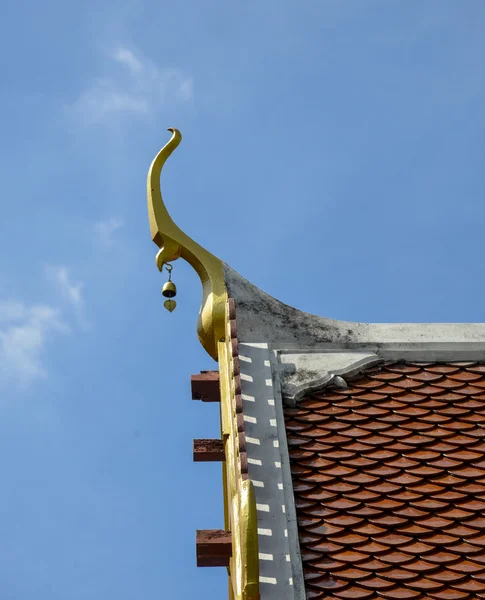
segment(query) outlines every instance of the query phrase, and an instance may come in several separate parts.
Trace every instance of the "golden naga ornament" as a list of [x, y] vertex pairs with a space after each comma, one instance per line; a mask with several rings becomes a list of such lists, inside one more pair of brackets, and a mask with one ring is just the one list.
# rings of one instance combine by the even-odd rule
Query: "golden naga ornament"
[[[227, 293], [224, 281], [224, 274], [222, 261], [202, 247], [179, 228], [170, 217], [162, 198], [160, 183], [161, 171], [167, 159], [179, 144], [182, 138], [181, 133], [177, 129], [171, 128], [172, 136], [168, 143], [162, 148], [154, 159], [149, 169], [147, 181], [148, 211], [152, 239], [160, 249], [156, 257], [157, 268], [162, 271], [164, 266], [180, 258], [185, 259], [196, 271], [202, 283], [202, 302], [197, 327], [199, 339], [206, 351], [217, 361], [218, 355], [217, 343], [225, 338], [225, 304], [227, 300]], [[175, 301], [169, 298], [173, 304], [165, 305], [168, 310], [173, 310], [175, 306]]]

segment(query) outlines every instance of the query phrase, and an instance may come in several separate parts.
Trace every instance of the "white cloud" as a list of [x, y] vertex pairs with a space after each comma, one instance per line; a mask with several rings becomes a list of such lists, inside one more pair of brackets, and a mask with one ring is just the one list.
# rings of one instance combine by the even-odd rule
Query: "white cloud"
[[65, 266], [52, 266], [50, 265], [46, 267], [46, 274], [49, 279], [54, 282], [62, 298], [70, 304], [72, 308], [80, 326], [84, 328], [89, 327], [85, 314], [83, 292], [84, 283], [73, 281], [69, 269]]
[[0, 302], [0, 378], [1, 382], [14, 380], [23, 384], [27, 384], [38, 378], [45, 378], [47, 374], [43, 361], [43, 357], [47, 341], [54, 332], [69, 332], [67, 325], [63, 322], [57, 309], [46, 305], [37, 305], [27, 306], [23, 303], [14, 301]]
[[113, 58], [130, 69], [132, 73], [137, 74], [143, 71], [143, 66], [140, 60], [135, 57], [134, 53], [130, 50], [126, 48], [117, 48], [112, 54], [112, 58]]
[[108, 247], [113, 246], [114, 242], [113, 236], [116, 231], [121, 228], [123, 224], [122, 220], [118, 217], [112, 217], [95, 223], [94, 228], [95, 235], [98, 240], [103, 246]]
[[18, 302], [12, 301], [4, 301], [0, 303], [0, 324], [9, 323], [16, 320], [22, 319], [25, 315], [26, 311], [24, 305]]
[[68, 268], [64, 266], [47, 266], [46, 269], [47, 275], [57, 284], [60, 291], [64, 298], [72, 305], [75, 310], [80, 310], [83, 304], [82, 293], [83, 284], [78, 282], [76, 283], [71, 280]]
[[174, 102], [189, 103], [193, 98], [193, 80], [177, 68], [165, 68], [123, 46], [120, 46], [108, 53], [107, 73], [93, 80], [80, 94], [76, 100], [69, 108], [69, 113], [86, 126], [104, 122], [112, 116], [129, 114], [143, 118]]
[[[64, 333], [69, 332], [70, 328], [62, 317], [60, 308], [53, 305], [37, 304], [28, 304], [14, 300], [0, 301], [0, 383], [13, 381], [26, 385], [37, 379], [47, 378], [47, 373], [44, 363], [45, 354], [48, 340], [56, 333]], [[60, 295], [72, 308], [81, 326], [87, 325], [84, 316], [83, 284], [73, 280], [67, 267], [63, 266], [46, 266], [46, 275], [54, 282]]]
[[125, 113], [144, 114], [148, 113], [148, 105], [145, 99], [133, 95], [128, 92], [121, 89], [113, 82], [108, 79], [97, 79], [88, 90], [83, 91], [72, 107], [72, 113], [79, 117], [84, 125], [90, 125], [98, 123], [104, 120], [106, 116], [115, 113]]

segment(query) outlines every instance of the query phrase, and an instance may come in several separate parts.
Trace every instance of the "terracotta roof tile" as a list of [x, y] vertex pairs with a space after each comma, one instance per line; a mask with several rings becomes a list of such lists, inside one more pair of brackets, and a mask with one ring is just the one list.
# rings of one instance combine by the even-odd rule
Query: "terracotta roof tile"
[[447, 364], [438, 364], [434, 365], [430, 365], [423, 370], [434, 373], [445, 374], [449, 375], [457, 372], [461, 370], [459, 366]]
[[434, 593], [430, 593], [430, 596], [439, 600], [464, 600], [470, 595], [455, 589], [447, 587], [443, 590], [439, 592]]
[[485, 365], [467, 362], [442, 364], [423, 363], [387, 364], [373, 369], [344, 390], [321, 392], [303, 400], [297, 408], [286, 409], [285, 413], [306, 586], [307, 598], [390, 600], [465, 600], [485, 597], [485, 426]]
[[397, 364], [392, 364], [384, 366], [384, 370], [393, 373], [403, 373], [407, 374], [414, 373], [422, 373], [422, 368], [414, 366], [410, 364], [401, 364], [395, 363]]

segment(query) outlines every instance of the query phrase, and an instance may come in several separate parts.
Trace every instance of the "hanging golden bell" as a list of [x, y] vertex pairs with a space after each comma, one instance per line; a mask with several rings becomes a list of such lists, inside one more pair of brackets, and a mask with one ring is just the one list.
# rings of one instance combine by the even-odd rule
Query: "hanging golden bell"
[[171, 281], [169, 279], [163, 286], [162, 291], [162, 295], [167, 298], [171, 298], [175, 297], [176, 293], [176, 288], [175, 284]]
[[164, 302], [164, 307], [170, 312], [171, 312], [175, 309], [176, 305], [176, 301], [171, 299], [169, 299]]

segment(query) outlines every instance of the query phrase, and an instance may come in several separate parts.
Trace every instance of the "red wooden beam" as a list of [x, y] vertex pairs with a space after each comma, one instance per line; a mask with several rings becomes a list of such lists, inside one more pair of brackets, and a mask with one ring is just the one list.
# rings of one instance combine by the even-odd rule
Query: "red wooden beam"
[[196, 546], [197, 566], [201, 567], [224, 566], [229, 566], [229, 561], [232, 555], [232, 540], [230, 531], [220, 530], [196, 530]]
[[225, 460], [224, 445], [222, 439], [194, 439], [193, 446], [193, 460], [196, 462], [208, 462], [223, 461]]
[[218, 371], [201, 371], [200, 374], [191, 375], [192, 400], [201, 400], [205, 402], [220, 402], [219, 373]]

